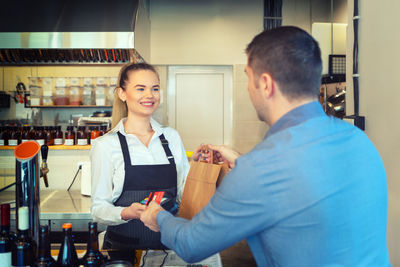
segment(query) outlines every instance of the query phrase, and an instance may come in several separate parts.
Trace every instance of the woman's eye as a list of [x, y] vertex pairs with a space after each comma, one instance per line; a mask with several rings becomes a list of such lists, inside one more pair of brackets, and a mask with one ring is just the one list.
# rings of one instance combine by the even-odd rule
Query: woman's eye
[[138, 91], [144, 91], [144, 88], [137, 88]]
[[161, 89], [157, 88], [153, 88], [153, 91], [159, 91]]

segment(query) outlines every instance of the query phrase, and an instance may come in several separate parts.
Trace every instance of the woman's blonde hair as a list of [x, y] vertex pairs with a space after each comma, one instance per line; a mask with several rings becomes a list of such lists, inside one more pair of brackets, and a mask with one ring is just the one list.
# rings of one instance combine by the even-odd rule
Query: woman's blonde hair
[[149, 70], [155, 73], [159, 80], [159, 76], [156, 70], [152, 65], [145, 63], [128, 63], [122, 67], [119, 73], [117, 82], [117, 86], [114, 90], [114, 98], [112, 112], [112, 123], [111, 128], [114, 128], [119, 122], [122, 118], [127, 117], [127, 110], [128, 110], [126, 102], [122, 101], [119, 97], [118, 92], [119, 87], [125, 90], [125, 86], [126, 80], [127, 82], [129, 78], [128, 74], [132, 71], [145, 70]]

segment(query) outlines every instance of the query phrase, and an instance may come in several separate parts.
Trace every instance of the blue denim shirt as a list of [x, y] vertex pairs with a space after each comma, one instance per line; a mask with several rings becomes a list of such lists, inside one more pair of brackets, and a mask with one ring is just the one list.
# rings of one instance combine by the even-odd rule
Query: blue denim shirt
[[157, 221], [160, 227], [162, 242], [188, 262], [196, 262], [228, 247], [243, 239], [247, 240], [258, 266], [317, 266], [332, 265], [355, 266], [390, 266], [386, 241], [387, 209], [387, 192], [386, 175], [382, 161], [376, 149], [364, 133], [348, 123], [326, 115], [318, 102], [311, 102], [292, 110], [279, 119], [270, 129], [263, 141], [256, 146], [253, 150], [237, 159], [235, 168], [226, 176], [207, 206], [190, 221], [174, 217], [164, 210], [158, 214]]

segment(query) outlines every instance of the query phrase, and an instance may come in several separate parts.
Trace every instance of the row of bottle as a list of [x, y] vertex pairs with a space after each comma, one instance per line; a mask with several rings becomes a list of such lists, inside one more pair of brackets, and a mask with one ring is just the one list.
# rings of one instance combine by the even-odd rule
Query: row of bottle
[[84, 256], [80, 259], [78, 259], [72, 236], [72, 223], [63, 223], [63, 239], [56, 262], [51, 255], [51, 250], [48, 226], [40, 226], [39, 235], [39, 241], [38, 248], [36, 243], [31, 237], [29, 233], [29, 228], [28, 207], [20, 207], [18, 210], [18, 229], [16, 235], [10, 231], [10, 204], [3, 204], [0, 206], [1, 212], [0, 252], [0, 262], [2, 267], [19, 266], [35, 266], [39, 267], [58, 266], [63, 267], [91, 266], [93, 267], [102, 266], [106, 259], [99, 250], [97, 230], [97, 223], [93, 222], [89, 222], [89, 238], [87, 244], [87, 250]]
[[63, 133], [60, 126], [36, 126], [32, 127], [28, 126], [19, 127], [15, 126], [7, 127], [0, 127], [0, 146], [10, 145], [11, 146], [16, 146], [21, 143], [30, 140], [34, 140], [41, 145], [45, 144], [49, 146], [56, 145], [66, 145], [70, 146], [75, 145], [86, 145], [90, 144], [91, 140], [103, 135], [108, 131], [107, 126], [90, 126], [86, 128], [85, 126], [78, 126], [76, 133], [73, 126], [67, 126], [65, 133]]

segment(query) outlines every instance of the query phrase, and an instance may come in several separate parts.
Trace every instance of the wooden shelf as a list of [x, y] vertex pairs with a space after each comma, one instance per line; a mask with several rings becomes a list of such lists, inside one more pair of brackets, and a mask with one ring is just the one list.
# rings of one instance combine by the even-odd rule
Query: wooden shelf
[[92, 105], [41, 105], [37, 106], [31, 106], [31, 108], [110, 108], [113, 106], [109, 105], [102, 106]]
[[[91, 146], [92, 145], [84, 145], [80, 146], [76, 145], [72, 146], [60, 145], [52, 145], [54, 146], [49, 146], [49, 149], [52, 150], [90, 150]], [[14, 150], [16, 146], [0, 146], [0, 150]]]

